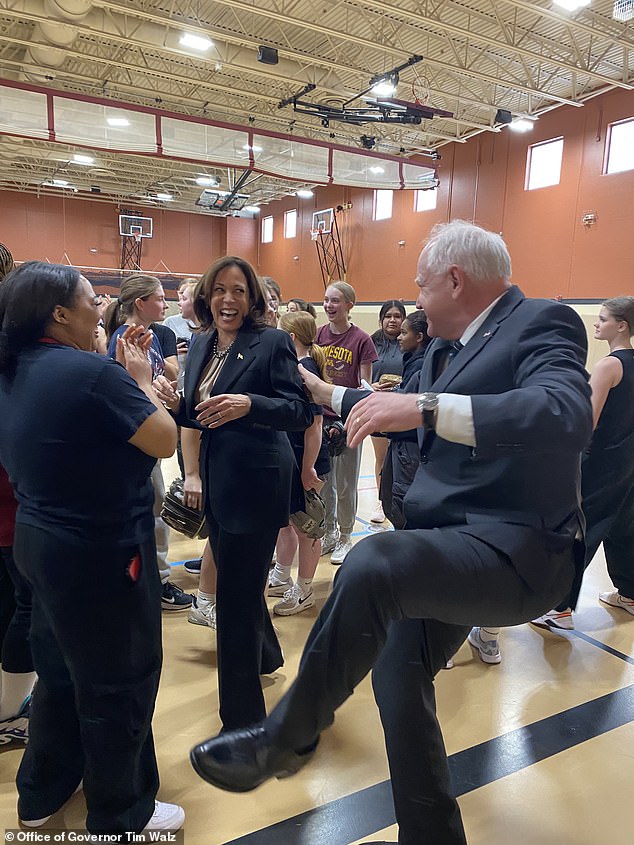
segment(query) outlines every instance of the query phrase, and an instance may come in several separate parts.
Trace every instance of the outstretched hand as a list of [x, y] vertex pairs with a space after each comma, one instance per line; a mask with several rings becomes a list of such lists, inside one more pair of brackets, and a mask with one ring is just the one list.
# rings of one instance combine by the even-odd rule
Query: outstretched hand
[[421, 415], [416, 404], [416, 395], [407, 393], [396, 393], [374, 392], [354, 405], [351, 410], [345, 424], [348, 445], [353, 448], [360, 444], [366, 436], [375, 432], [407, 431], [421, 426]]
[[335, 386], [325, 382], [313, 373], [309, 371], [300, 364], [298, 366], [300, 376], [301, 376], [314, 404], [330, 406], [333, 391]]

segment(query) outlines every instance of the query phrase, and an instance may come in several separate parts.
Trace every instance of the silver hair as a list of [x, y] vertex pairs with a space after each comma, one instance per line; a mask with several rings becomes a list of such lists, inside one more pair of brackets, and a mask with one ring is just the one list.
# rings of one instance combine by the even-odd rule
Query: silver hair
[[452, 264], [459, 266], [477, 283], [501, 279], [507, 282], [511, 277], [511, 259], [506, 245], [501, 236], [464, 220], [454, 220], [448, 223], [435, 225], [423, 250], [427, 267], [431, 274], [444, 274]]

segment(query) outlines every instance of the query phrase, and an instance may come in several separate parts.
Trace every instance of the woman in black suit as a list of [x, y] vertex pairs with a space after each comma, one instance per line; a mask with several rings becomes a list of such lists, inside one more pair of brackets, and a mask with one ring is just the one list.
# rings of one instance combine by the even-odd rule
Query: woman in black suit
[[202, 277], [194, 294], [196, 319], [201, 332], [189, 352], [182, 398], [174, 392], [174, 385], [161, 378], [158, 391], [181, 425], [202, 428], [200, 462], [206, 513], [217, 570], [217, 628], [220, 716], [225, 728], [245, 727], [265, 717], [265, 708], [259, 675], [274, 672], [284, 660], [265, 603], [264, 592], [278, 531], [289, 522], [294, 459], [285, 431], [303, 430], [311, 424], [311, 410], [298, 372], [296, 355], [288, 334], [266, 327], [266, 297], [253, 269], [244, 259], [231, 256], [217, 260]]

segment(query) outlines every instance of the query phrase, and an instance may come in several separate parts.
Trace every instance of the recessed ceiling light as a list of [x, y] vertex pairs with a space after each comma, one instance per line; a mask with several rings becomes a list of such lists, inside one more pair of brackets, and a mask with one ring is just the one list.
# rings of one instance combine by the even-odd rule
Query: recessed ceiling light
[[195, 179], [196, 184], [202, 187], [206, 187], [215, 186], [219, 185], [220, 181], [218, 177], [212, 176], [201, 176]]
[[533, 121], [526, 119], [519, 118], [514, 120], [509, 124], [509, 128], [513, 131], [518, 132], [525, 132], [533, 130]]
[[376, 166], [371, 166], [369, 169], [371, 173], [376, 174], [380, 174], [384, 173], [384, 168], [374, 165]]
[[179, 42], [182, 46], [203, 52], [209, 49], [213, 46], [213, 42], [209, 38], [189, 33], [183, 33]]
[[567, 11], [573, 12], [590, 4], [591, 0], [553, 0], [554, 4], [561, 7]]
[[108, 125], [112, 127], [126, 127], [130, 125], [128, 118], [118, 117], [108, 117], [107, 120]]
[[67, 180], [59, 179], [53, 179], [48, 183], [51, 185], [57, 187], [68, 187], [69, 183]]
[[163, 201], [169, 201], [173, 200], [173, 195], [172, 195], [168, 193], [161, 193], [163, 192], [155, 194], [156, 198], [157, 199]]
[[74, 154], [73, 159], [73, 163], [84, 165], [91, 165], [94, 163], [94, 159], [92, 156], [81, 154]]
[[312, 190], [308, 189], [300, 189], [296, 191], [296, 195], [301, 198], [309, 198], [313, 196], [314, 195]]

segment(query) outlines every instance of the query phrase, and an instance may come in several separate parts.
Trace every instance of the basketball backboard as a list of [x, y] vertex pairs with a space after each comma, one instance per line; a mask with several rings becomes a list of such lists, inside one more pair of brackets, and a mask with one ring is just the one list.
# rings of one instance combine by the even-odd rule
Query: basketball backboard
[[152, 218], [139, 216], [128, 214], [119, 214], [119, 232], [122, 237], [152, 238]]

